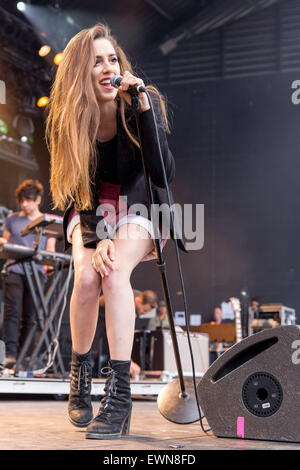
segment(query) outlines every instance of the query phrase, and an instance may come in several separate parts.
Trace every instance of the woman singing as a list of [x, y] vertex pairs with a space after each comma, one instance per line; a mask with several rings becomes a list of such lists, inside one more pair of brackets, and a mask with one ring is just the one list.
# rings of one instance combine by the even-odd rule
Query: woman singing
[[[46, 133], [51, 156], [51, 189], [55, 207], [64, 210], [65, 247], [72, 245], [75, 274], [74, 285], [70, 306], [70, 318], [72, 341], [71, 383], [68, 408], [70, 421], [77, 427], [88, 426], [86, 437], [98, 439], [113, 439], [129, 433], [132, 404], [130, 392], [130, 361], [134, 334], [135, 312], [134, 298], [130, 280], [133, 269], [142, 261], [156, 258], [153, 228], [146, 189], [134, 115], [131, 106], [131, 96], [127, 90], [130, 85], [143, 84], [142, 79], [136, 77], [126, 56], [106, 26], [98, 23], [95, 27], [81, 31], [70, 41], [64, 52], [51, 93]], [[105, 314], [110, 356], [105, 392], [97, 416], [93, 419], [91, 400], [91, 386], [92, 368], [90, 351], [96, 329], [101, 288], [105, 298]], [[141, 135], [145, 161], [149, 171], [156, 205], [166, 203], [167, 199], [160, 159], [158, 155], [154, 124], [146, 93], [139, 93]], [[168, 182], [173, 181], [175, 169], [173, 157], [168, 147], [165, 132], [168, 128], [163, 98], [154, 87], [146, 87], [150, 90], [157, 121], [160, 143]], [[129, 208], [134, 204], [140, 204], [148, 208], [148, 215], [129, 212]], [[109, 84], [112, 75], [123, 75], [122, 84], [117, 90]], [[179, 246], [184, 250], [184, 244], [179, 239]], [[171, 227], [171, 238], [175, 234]], [[161, 247], [166, 240], [160, 240]]]

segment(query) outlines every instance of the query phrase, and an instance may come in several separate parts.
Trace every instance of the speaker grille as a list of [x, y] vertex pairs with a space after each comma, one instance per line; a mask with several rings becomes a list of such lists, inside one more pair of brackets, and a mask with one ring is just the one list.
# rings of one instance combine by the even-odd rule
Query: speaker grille
[[276, 378], [270, 374], [265, 372], [258, 372], [249, 376], [244, 383], [242, 390], [242, 398], [245, 406], [249, 412], [256, 416], [263, 417], [267, 417], [272, 415], [278, 411], [281, 405], [283, 396], [282, 387]]

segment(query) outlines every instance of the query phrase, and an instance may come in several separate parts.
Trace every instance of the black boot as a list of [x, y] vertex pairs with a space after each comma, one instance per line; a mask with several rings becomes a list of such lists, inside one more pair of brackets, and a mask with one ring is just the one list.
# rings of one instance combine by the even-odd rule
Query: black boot
[[72, 424], [79, 427], [86, 427], [93, 420], [93, 411], [91, 401], [92, 364], [90, 352], [80, 355], [73, 351], [72, 352], [71, 375], [70, 390], [68, 408], [69, 418]]
[[115, 439], [125, 435], [129, 434], [130, 420], [131, 416], [132, 404], [130, 388], [130, 361], [115, 361], [109, 361], [109, 367], [105, 367], [101, 371], [104, 375], [108, 375], [104, 389], [105, 395], [101, 400], [99, 412], [87, 429], [86, 438], [99, 439]]

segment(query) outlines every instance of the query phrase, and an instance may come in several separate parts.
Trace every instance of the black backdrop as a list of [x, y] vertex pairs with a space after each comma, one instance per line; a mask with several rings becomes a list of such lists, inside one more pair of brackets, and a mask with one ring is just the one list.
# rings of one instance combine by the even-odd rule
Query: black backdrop
[[[242, 289], [246, 289], [250, 296], [258, 296], [262, 302], [280, 302], [299, 311], [300, 307], [300, 288], [299, 218], [300, 210], [299, 189], [300, 161], [299, 157], [300, 143], [299, 120], [300, 105], [292, 104], [292, 82], [300, 77], [294, 73], [263, 75], [265, 76], [219, 80], [201, 84], [173, 86], [164, 90], [168, 95], [174, 115], [173, 132], [169, 140], [176, 159], [177, 177], [172, 187], [177, 203], [205, 204], [205, 240], [203, 249], [181, 255], [189, 313], [202, 313], [202, 321], [209, 320], [214, 306], [232, 295], [239, 296]], [[165, 252], [174, 310], [183, 310], [183, 305], [173, 243], [168, 242]], [[133, 285], [140, 288], [153, 287], [161, 293], [159, 276], [154, 262], [140, 264], [133, 276]]]

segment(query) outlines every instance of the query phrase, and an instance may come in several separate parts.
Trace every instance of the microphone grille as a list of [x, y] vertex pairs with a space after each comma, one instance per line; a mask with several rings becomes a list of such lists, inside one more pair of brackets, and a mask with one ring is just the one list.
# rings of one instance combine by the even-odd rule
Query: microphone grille
[[122, 77], [121, 75], [113, 75], [110, 79], [111, 86], [116, 87], [114, 88], [118, 88], [121, 85]]

